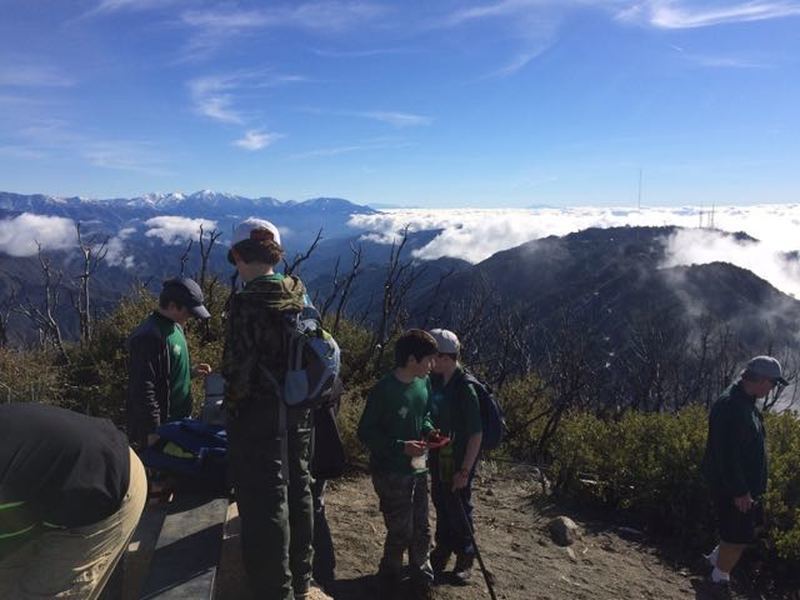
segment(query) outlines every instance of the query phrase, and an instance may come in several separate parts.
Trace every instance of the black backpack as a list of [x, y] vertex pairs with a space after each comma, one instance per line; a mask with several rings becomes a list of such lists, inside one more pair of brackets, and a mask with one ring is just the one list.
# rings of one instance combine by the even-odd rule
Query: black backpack
[[494, 395], [490, 386], [471, 373], [464, 370], [464, 382], [472, 385], [478, 397], [483, 428], [481, 449], [489, 451], [497, 448], [504, 440], [508, 433], [508, 429], [504, 412]]

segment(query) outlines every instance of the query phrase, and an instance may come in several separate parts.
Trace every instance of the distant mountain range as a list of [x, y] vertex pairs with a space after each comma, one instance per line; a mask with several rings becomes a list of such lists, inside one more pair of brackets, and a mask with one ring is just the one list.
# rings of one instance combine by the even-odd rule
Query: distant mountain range
[[[408, 272], [415, 280], [408, 293], [406, 310], [411, 324], [426, 325], [433, 316], [440, 325], [457, 327], [466, 302], [472, 297], [482, 303], [487, 314], [503, 315], [515, 312], [545, 327], [555, 327], [564, 315], [608, 338], [610, 344], [623, 343], [640, 323], [671, 319], [693, 328], [709, 316], [731, 328], [749, 348], [764, 352], [771, 344], [796, 346], [800, 329], [800, 302], [784, 294], [752, 272], [724, 263], [664, 268], [667, 240], [680, 229], [673, 227], [622, 227], [603, 229], [593, 228], [561, 237], [549, 236], [496, 254], [474, 266], [458, 257], [419, 262], [413, 255], [439, 235], [439, 230], [411, 232], [401, 258], [414, 264]], [[195, 236], [199, 219], [210, 221], [224, 234], [211, 258], [211, 270], [224, 276], [230, 273], [225, 247], [234, 223], [249, 215], [269, 219], [281, 227], [288, 258], [306, 249], [319, 229], [323, 228], [323, 239], [300, 272], [312, 294], [323, 300], [332, 290], [335, 270], [341, 275], [350, 270], [352, 248], [361, 247], [361, 274], [354, 285], [348, 307], [350, 313], [374, 318], [380, 306], [391, 246], [368, 237], [348, 224], [354, 214], [375, 214], [375, 209], [336, 198], [317, 198], [300, 202], [282, 202], [270, 197], [254, 198], [204, 191], [188, 194], [149, 194], [138, 198], [94, 200], [0, 193], [0, 221], [26, 213], [67, 218], [83, 224], [84, 232], [110, 235], [116, 256], [99, 270], [94, 283], [95, 305], [100, 312], [110, 310], [135, 280], [150, 281], [155, 292], [161, 279], [177, 273], [188, 235]], [[13, 292], [20, 298], [41, 296], [41, 275], [36, 256], [14, 257], [2, 253], [4, 241], [0, 234], [0, 303]], [[77, 267], [75, 250], [49, 251], [56, 266], [73, 277]], [[68, 335], [76, 334], [72, 308], [64, 306], [61, 311]], [[188, 274], [196, 273], [200, 262], [195, 246], [185, 267]], [[755, 241], [744, 233], [732, 234], [738, 242]], [[14, 323], [19, 332], [26, 324], [18, 317]]]

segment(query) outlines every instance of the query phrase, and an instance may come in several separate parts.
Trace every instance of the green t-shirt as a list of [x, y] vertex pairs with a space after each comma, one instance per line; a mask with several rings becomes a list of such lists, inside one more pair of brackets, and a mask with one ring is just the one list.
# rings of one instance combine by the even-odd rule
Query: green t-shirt
[[476, 433], [482, 433], [483, 429], [478, 396], [472, 385], [463, 381], [463, 371], [459, 366], [445, 386], [442, 376], [431, 376], [431, 416], [434, 427], [451, 438], [451, 443], [439, 450], [443, 465], [447, 467], [448, 473], [443, 473], [445, 480], [452, 476], [451, 471], [458, 471], [462, 466], [469, 438]]
[[167, 345], [170, 363], [169, 379], [170, 391], [170, 405], [168, 417], [170, 421], [182, 419], [191, 415], [192, 407], [191, 384], [191, 371], [190, 360], [187, 343], [181, 326], [177, 323], [159, 313], [155, 313], [157, 323]]
[[410, 384], [403, 383], [391, 372], [381, 379], [370, 391], [358, 428], [358, 437], [370, 450], [370, 464], [374, 472], [390, 472], [406, 474], [418, 474], [427, 472], [427, 468], [412, 468], [411, 458], [404, 453], [404, 442], [411, 440], [422, 440], [424, 435], [433, 429], [430, 419], [430, 382], [428, 378], [415, 378]]
[[255, 282], [262, 280], [271, 281], [277, 281], [279, 282], [285, 279], [284, 274], [280, 273], [273, 273], [271, 274], [258, 276], [246, 283], [245, 288]]

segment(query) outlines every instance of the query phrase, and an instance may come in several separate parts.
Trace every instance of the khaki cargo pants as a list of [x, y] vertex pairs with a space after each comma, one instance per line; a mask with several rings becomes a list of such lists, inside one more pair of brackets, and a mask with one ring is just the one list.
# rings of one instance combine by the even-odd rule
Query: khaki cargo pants
[[38, 536], [0, 562], [0, 599], [21, 600], [52, 598], [64, 598], [86, 600], [95, 600], [101, 593], [119, 559], [123, 554], [138, 523], [145, 504], [147, 493], [147, 482], [144, 469], [138, 457], [130, 450], [130, 478], [129, 489], [118, 511], [100, 522], [83, 527], [49, 530]]

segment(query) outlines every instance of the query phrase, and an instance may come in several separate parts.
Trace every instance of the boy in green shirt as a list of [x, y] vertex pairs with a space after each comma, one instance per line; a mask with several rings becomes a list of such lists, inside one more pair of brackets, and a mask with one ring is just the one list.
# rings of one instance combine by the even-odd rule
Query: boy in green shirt
[[370, 464], [374, 487], [379, 499], [387, 531], [382, 559], [379, 568], [380, 598], [389, 598], [399, 582], [403, 566], [403, 553], [408, 549], [412, 578], [417, 593], [424, 598], [428, 597], [433, 579], [429, 558], [430, 534], [428, 519], [428, 472], [426, 464], [427, 444], [425, 440], [433, 430], [430, 418], [430, 384], [428, 379], [437, 351], [436, 341], [425, 331], [413, 329], [403, 334], [397, 341], [395, 347], [395, 369], [378, 382], [370, 392], [358, 429], [358, 438], [370, 449]]

